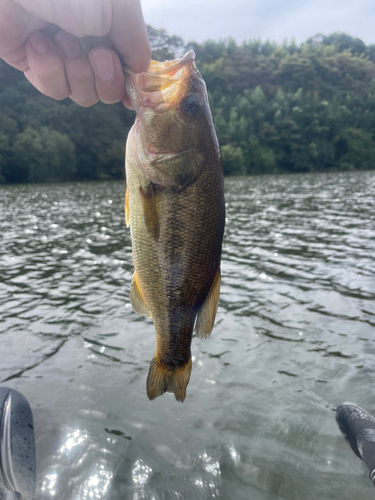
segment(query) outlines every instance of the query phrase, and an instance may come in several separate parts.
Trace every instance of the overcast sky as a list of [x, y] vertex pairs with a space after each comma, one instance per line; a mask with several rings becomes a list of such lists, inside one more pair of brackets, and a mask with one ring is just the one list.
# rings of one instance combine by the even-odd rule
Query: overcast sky
[[186, 42], [233, 37], [239, 42], [254, 38], [269, 39], [281, 42], [287, 37], [289, 41], [293, 36], [297, 43], [301, 42], [318, 33], [329, 34], [335, 31], [341, 31], [360, 38], [366, 43], [375, 43], [375, 0], [141, 0], [146, 23], [150, 24], [156, 28], [164, 28], [171, 34], [180, 35]]

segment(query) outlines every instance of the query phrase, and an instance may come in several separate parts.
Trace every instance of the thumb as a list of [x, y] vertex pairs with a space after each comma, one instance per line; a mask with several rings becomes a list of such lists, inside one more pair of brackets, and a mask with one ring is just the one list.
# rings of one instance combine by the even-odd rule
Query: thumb
[[25, 58], [25, 43], [31, 33], [43, 28], [47, 25], [42, 20], [36, 19], [27, 12], [19, 5], [11, 0], [2, 0], [0, 3], [0, 57], [12, 64], [16, 63]]
[[151, 54], [151, 50], [146, 27], [143, 16], [140, 0], [112, 0], [112, 25], [110, 34], [116, 48], [122, 57], [125, 64], [131, 68], [136, 73], [147, 71], [150, 62]]
[[13, 0], [19, 5], [36, 18], [56, 25], [78, 38], [82, 38], [86, 36], [103, 36], [110, 32], [112, 16], [112, 0], [21, 0]]

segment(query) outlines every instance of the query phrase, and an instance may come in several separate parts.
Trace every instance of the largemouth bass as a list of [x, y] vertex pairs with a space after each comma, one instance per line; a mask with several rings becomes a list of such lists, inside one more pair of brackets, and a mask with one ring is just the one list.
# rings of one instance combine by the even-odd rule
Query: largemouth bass
[[152, 60], [148, 72], [139, 74], [127, 73], [126, 89], [137, 115], [135, 123], [128, 136], [126, 151], [126, 177], [127, 187], [125, 199], [126, 224], [130, 227], [135, 271], [129, 297], [134, 311], [153, 319], [156, 335], [156, 351], [151, 363], [147, 380], [147, 396], [152, 400], [168, 391], [174, 393], [177, 400], [183, 402], [191, 372], [191, 343], [194, 327], [198, 338], [206, 338], [212, 332], [218, 304], [220, 283], [220, 263], [225, 216], [222, 162], [217, 138], [209, 106], [205, 84], [194, 63], [195, 55], [192, 50], [179, 60], [162, 63]]

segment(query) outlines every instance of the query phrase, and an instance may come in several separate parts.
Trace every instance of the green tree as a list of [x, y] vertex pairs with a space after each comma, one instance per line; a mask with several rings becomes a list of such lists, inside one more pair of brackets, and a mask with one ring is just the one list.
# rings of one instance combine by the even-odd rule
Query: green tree
[[242, 149], [230, 144], [222, 146], [221, 150], [222, 154], [224, 175], [242, 175], [246, 174], [246, 161]]
[[[161, 60], [175, 58], [185, 50], [194, 49], [198, 68], [206, 82], [214, 120], [223, 154], [225, 175], [257, 173], [322, 171], [327, 170], [373, 168], [375, 125], [375, 45], [366, 46], [361, 40], [342, 33], [316, 36], [299, 45], [294, 42], [281, 44], [255, 39], [239, 45], [232, 39], [199, 43], [191, 42], [186, 47], [180, 37], [149, 27], [149, 34], [153, 50], [153, 57]], [[0, 154], [1, 182], [39, 182], [51, 180], [69, 180], [119, 179], [124, 177], [124, 148], [126, 137], [134, 121], [134, 113], [124, 108], [121, 103], [109, 106], [100, 103], [90, 108], [80, 108], [69, 100], [58, 102], [39, 94], [21, 74], [0, 60]]]
[[174, 35], [170, 36], [164, 29], [157, 30], [151, 26], [147, 25], [147, 30], [148, 36], [152, 50], [152, 59], [159, 61], [172, 60], [179, 56], [182, 51], [184, 47], [184, 43], [181, 37]]
[[2, 132], [0, 132], [0, 183], [4, 183], [6, 181], [5, 177], [2, 173], [8, 162], [9, 150], [9, 140], [7, 136]]
[[71, 180], [74, 176], [76, 168], [75, 148], [69, 137], [47, 127], [43, 127], [39, 130], [27, 128], [17, 136], [13, 144], [13, 156], [15, 167], [28, 172], [28, 181], [34, 183], [64, 181]]
[[336, 158], [338, 167], [344, 170], [367, 169], [375, 169], [375, 146], [372, 134], [363, 130], [354, 128], [346, 128], [341, 131], [339, 136], [335, 139], [336, 151]]

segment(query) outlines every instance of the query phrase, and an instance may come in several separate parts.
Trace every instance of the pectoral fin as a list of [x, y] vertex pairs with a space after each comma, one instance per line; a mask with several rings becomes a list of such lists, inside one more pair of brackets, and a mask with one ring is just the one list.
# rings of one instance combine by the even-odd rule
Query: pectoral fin
[[221, 277], [220, 272], [220, 266], [219, 266], [215, 275], [215, 277], [208, 295], [206, 299], [198, 313], [196, 325], [196, 334], [198, 338], [207, 338], [210, 334], [213, 328], [218, 305], [220, 286]]
[[139, 285], [138, 277], [136, 271], [133, 276], [133, 280], [131, 286], [130, 297], [130, 301], [133, 309], [136, 313], [147, 317], [152, 319], [152, 315], [147, 306], [145, 302], [141, 291]]
[[128, 228], [130, 223], [129, 204], [129, 190], [128, 186], [126, 186], [125, 201], [125, 217], [126, 225]]
[[160, 234], [158, 217], [154, 187], [151, 182], [146, 189], [139, 187], [142, 199], [143, 209], [144, 218], [147, 229], [152, 236], [156, 241], [159, 239], [159, 234]]

